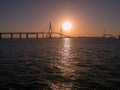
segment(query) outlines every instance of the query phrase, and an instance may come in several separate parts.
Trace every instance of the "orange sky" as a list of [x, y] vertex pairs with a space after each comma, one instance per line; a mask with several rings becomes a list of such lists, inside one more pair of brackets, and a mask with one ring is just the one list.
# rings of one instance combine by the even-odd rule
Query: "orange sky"
[[102, 36], [103, 34], [104, 29], [106, 29], [106, 32], [112, 34], [113, 36], [117, 36], [120, 32], [120, 9], [120, 1], [118, 0], [109, 0], [58, 0], [60, 1], [54, 0], [30, 0], [29, 2], [26, 0], [27, 1], [22, 0], [18, 1], [14, 0], [10, 1], [8, 0], [2, 1], [0, 1], [0, 7], [1, 5], [0, 12], [1, 12], [0, 19], [0, 32], [13, 32], [11, 31], [18, 32], [28, 32], [26, 31], [37, 32], [48, 31], [49, 23], [51, 20], [53, 27], [53, 31], [58, 31], [59, 33], [61, 25], [67, 20], [71, 22], [73, 27], [72, 26], [72, 30], [67, 32], [65, 30], [64, 33], [67, 34], [74, 36]]

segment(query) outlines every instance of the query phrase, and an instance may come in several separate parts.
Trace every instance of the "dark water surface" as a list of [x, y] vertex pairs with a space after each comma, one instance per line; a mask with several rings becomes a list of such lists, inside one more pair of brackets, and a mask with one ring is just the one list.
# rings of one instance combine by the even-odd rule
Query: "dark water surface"
[[120, 40], [111, 39], [89, 38], [64, 38], [60, 39], [41, 39], [35, 40], [37, 39], [19, 40], [10, 40], [8, 39], [0, 40], [0, 90], [119, 90], [120, 88]]

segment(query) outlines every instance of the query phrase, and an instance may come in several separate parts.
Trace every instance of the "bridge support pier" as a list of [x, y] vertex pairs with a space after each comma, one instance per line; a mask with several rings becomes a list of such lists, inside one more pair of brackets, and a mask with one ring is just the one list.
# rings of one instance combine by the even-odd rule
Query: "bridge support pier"
[[11, 33], [11, 39], [13, 39], [13, 33]]
[[21, 39], [21, 33], [19, 33], [19, 39]]
[[28, 39], [28, 33], [26, 33], [26, 39]]
[[36, 33], [36, 39], [40, 38], [38, 37], [38, 33]]
[[50, 33], [50, 37], [48, 38], [52, 38], [52, 33]]
[[42, 38], [44, 38], [44, 33], [42, 33]]
[[0, 41], [2, 38], [2, 34], [0, 32]]

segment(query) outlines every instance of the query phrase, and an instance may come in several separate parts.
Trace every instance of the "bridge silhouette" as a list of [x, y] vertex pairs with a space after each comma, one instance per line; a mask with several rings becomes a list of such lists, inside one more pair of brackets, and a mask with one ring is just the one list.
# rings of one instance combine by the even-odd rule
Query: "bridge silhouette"
[[2, 35], [10, 35], [10, 38], [13, 39], [14, 37], [14, 35], [19, 35], [19, 37], [17, 38], [22, 39], [22, 35], [24, 34], [27, 40], [28, 38], [29, 40], [29, 35], [35, 35], [36, 37], [34, 38], [39, 39], [39, 35], [41, 35], [41, 38], [53, 38], [53, 36], [54, 34], [59, 35], [60, 38], [67, 37], [65, 38], [70, 38], [70, 36], [63, 34], [62, 29], [61, 27], [60, 32], [53, 32], [52, 27], [52, 25], [50, 21], [49, 26], [48, 32], [0, 32], [0, 39], [2, 39]]
[[106, 30], [104, 30], [103, 38], [112, 38], [112, 34], [106, 33]]

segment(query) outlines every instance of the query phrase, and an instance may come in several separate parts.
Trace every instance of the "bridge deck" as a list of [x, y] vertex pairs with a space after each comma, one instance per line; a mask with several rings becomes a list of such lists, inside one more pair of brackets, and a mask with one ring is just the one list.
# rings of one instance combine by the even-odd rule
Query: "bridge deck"
[[6, 34], [10, 35], [10, 38], [13, 39], [13, 35], [16, 34], [18, 34], [20, 39], [22, 38], [22, 34], [25, 34], [26, 35], [26, 39], [28, 39], [30, 37], [27, 35], [31, 34], [35, 34], [36, 35], [36, 39], [40, 38], [38, 36], [40, 33], [42, 36], [42, 38], [45, 38], [45, 35], [48, 35], [47, 39], [48, 38], [52, 38], [51, 35], [56, 34], [60, 35], [60, 37], [71, 37], [66, 35], [65, 35], [58, 32], [50, 32], [52, 33], [46, 32], [0, 32], [0, 39], [2, 39], [2, 35]]

